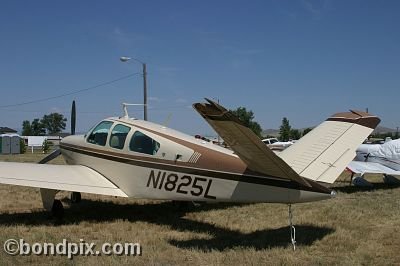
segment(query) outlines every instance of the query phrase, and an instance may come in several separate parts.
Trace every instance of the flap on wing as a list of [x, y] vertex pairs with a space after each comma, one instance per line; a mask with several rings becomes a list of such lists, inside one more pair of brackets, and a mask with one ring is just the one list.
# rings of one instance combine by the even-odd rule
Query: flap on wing
[[374, 162], [351, 161], [347, 167], [351, 172], [362, 175], [370, 173], [371, 174], [375, 173], [377, 174], [398, 175], [400, 175], [400, 171], [396, 171], [390, 168], [378, 163]]
[[89, 193], [114, 196], [127, 197], [127, 195], [110, 181], [102, 175], [88, 167], [77, 165], [56, 165], [40, 164], [26, 163], [4, 162], [0, 162], [0, 183], [6, 184], [42, 188]]
[[309, 186], [308, 182], [297, 174], [287, 163], [280, 158], [263, 143], [250, 129], [243, 125], [241, 121], [237, 117], [220, 105], [208, 99], [205, 99], [210, 103], [196, 103], [193, 106], [224, 140], [232, 149], [247, 165], [250, 170], [269, 176], [292, 180], [305, 185]]

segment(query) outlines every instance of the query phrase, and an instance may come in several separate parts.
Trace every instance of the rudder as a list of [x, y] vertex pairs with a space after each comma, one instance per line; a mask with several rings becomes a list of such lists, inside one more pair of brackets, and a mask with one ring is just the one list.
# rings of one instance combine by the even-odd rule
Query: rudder
[[333, 183], [344, 170], [348, 163], [352, 161], [356, 154], [355, 152], [357, 148], [372, 132], [381, 120], [376, 116], [363, 112], [355, 111], [334, 114], [321, 124], [288, 148], [278, 155], [301, 176], [318, 182]]

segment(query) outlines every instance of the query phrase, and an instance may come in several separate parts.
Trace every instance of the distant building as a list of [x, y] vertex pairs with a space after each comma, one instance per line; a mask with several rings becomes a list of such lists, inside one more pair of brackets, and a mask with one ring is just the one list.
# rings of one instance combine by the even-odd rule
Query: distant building
[[0, 127], [0, 134], [13, 134], [17, 133], [17, 131], [13, 129], [6, 127]]
[[59, 132], [61, 133], [58, 133], [47, 135], [47, 140], [51, 142], [56, 146], [59, 146], [61, 140], [66, 137], [72, 135], [69, 133], [63, 132]]

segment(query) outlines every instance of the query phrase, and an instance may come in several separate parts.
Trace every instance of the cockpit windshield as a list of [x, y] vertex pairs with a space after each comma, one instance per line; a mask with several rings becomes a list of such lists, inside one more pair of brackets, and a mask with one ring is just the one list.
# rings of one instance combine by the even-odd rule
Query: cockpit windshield
[[105, 146], [106, 144], [109, 131], [113, 123], [114, 122], [108, 121], [103, 121], [97, 125], [90, 134], [87, 139], [87, 142], [98, 145]]

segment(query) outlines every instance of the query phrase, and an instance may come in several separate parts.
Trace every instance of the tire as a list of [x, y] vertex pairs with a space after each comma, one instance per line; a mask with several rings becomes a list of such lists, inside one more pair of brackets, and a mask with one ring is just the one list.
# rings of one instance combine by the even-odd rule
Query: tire
[[72, 192], [70, 196], [70, 199], [72, 203], [77, 203], [81, 202], [81, 193], [79, 192]]

